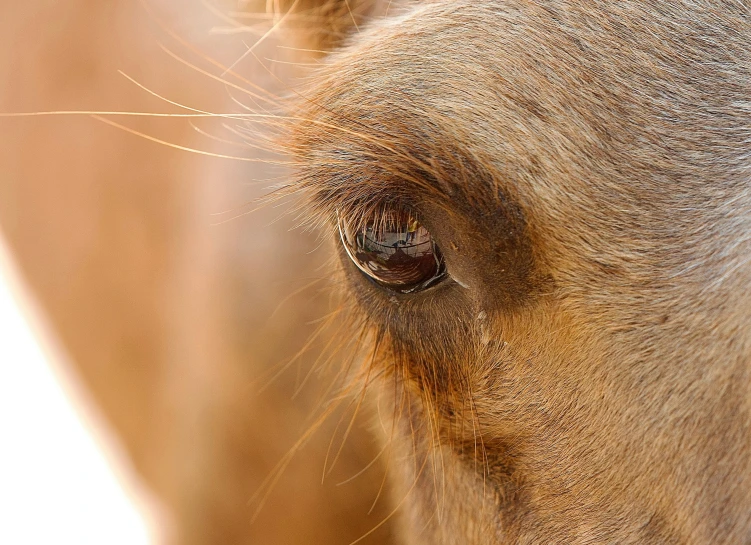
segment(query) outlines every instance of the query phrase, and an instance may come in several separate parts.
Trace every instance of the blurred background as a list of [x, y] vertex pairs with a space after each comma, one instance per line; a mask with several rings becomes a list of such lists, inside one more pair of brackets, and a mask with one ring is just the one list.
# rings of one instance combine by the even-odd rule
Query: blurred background
[[[270, 489], [265, 484], [325, 406], [333, 376], [320, 370], [322, 350], [331, 343], [336, 326], [314, 335], [332, 305], [328, 288], [330, 249], [319, 233], [295, 229], [295, 217], [284, 212], [295, 203], [255, 208], [255, 200], [285, 178], [284, 168], [257, 161], [285, 159], [248, 145], [233, 119], [102, 115], [63, 115], [0, 118], [0, 231], [44, 328], [45, 341], [56, 347], [58, 374], [77, 386], [65, 390], [90, 424], [96, 421], [110, 463], [153, 526], [152, 542], [188, 544], [348, 544], [365, 535], [389, 514], [380, 463], [369, 465], [378, 453], [371, 432], [376, 425], [366, 413], [356, 419], [334, 467], [323, 479], [325, 458], [338, 452], [351, 413], [337, 411], [301, 448]], [[232, 113], [274, 108], [243, 92], [256, 86], [280, 96], [320, 58], [293, 48], [305, 48], [303, 23], [269, 34], [274, 17], [267, 15], [266, 5], [208, 0], [28, 0], [21, 2], [0, 1], [0, 113], [71, 111], [191, 113], [179, 104], [201, 111]], [[57, 453], [53, 450], [44, 458], [33, 456], [41, 446], [20, 436], [14, 439], [14, 453], [28, 452], [42, 476]], [[359, 543], [391, 543], [391, 524], [384, 524]], [[30, 364], [26, 357], [3, 354], [0, 363], [7, 370]], [[36, 425], [24, 408], [12, 417], [17, 428]], [[262, 142], [263, 125], [252, 125], [251, 142]], [[229, 65], [237, 75], [226, 76], [237, 88], [218, 81]], [[208, 152], [203, 155], [176, 149], [158, 141]], [[211, 157], [214, 153], [252, 161]], [[73, 485], [61, 497], [78, 493]], [[12, 463], [0, 453], [0, 465]]]

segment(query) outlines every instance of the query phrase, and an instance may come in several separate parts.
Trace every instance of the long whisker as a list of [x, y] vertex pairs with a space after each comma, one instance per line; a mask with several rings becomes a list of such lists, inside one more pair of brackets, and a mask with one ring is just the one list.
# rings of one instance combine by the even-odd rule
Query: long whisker
[[288, 14], [294, 11], [300, 0], [294, 0], [294, 1], [286, 13], [262, 36], [239, 58], [229, 66], [223, 75], [225, 75], [228, 71], [232, 69], [250, 54], [272, 34], [285, 22]]
[[355, 408], [354, 413], [345, 432], [338, 451], [333, 460], [329, 469], [329, 474], [332, 472], [343, 450], [346, 440], [350, 434], [351, 430], [366, 394], [370, 376], [373, 368], [378, 349], [378, 341], [377, 339], [374, 346], [372, 349], [372, 355], [370, 364], [368, 366], [361, 393], [358, 397], [357, 404]]
[[118, 111], [98, 111], [76, 110], [60, 110], [56, 111], [19, 112], [5, 113], [0, 113], [0, 118], [17, 118], [34, 117], [57, 116], [113, 116], [136, 117], [171, 118], [209, 118], [231, 116], [236, 114], [197, 113], [172, 113], [150, 112]]
[[229, 69], [224, 65], [215, 59], [205, 54], [172, 30], [153, 10], [146, 0], [139, 0], [142, 6], [156, 23], [165, 33], [182, 46], [191, 51], [209, 63], [223, 70], [225, 75], [231, 75], [249, 87], [267, 95], [274, 96], [269, 91], [251, 81], [239, 74]]
[[258, 390], [259, 394], [263, 392], [280, 376], [303, 355], [306, 353], [316, 340], [325, 330], [329, 322], [319, 325], [300, 350], [297, 351], [294, 356], [287, 361], [283, 363], [280, 367]]
[[416, 476], [413, 483], [402, 499], [390, 513], [370, 530], [357, 539], [351, 542], [349, 545], [354, 545], [363, 540], [377, 530], [392, 518], [400, 510], [402, 506], [416, 486], [427, 464], [429, 456], [427, 453], [425, 459]]
[[[395, 372], [393, 376], [394, 382], [394, 411], [392, 416], [392, 420], [388, 444], [393, 445], [398, 421], [402, 416], [406, 399], [406, 393], [403, 387], [399, 389], [399, 382], [398, 377]], [[384, 489], [388, 478], [392, 457], [392, 449], [390, 449], [383, 477], [380, 484], [379, 489], [374, 499], [368, 512], [368, 516], [373, 512]], [[396, 393], [398, 389], [400, 393], [400, 400], [398, 404], [396, 402]]]
[[92, 118], [112, 126], [129, 133], [153, 142], [161, 144], [174, 149], [185, 151], [196, 154], [210, 157], [235, 160], [245, 162], [270, 164], [275, 165], [288, 165], [288, 162], [267, 160], [249, 157], [243, 157], [226, 155], [209, 152], [202, 150], [187, 147], [168, 142], [112, 121], [98, 115], [91, 115]]
[[358, 34], [360, 33], [360, 29], [355, 18], [350, 5], [349, 0], [344, 0], [348, 11], [354, 26]]
[[259, 487], [258, 491], [248, 500], [247, 505], [258, 502], [255, 510], [250, 520], [251, 525], [255, 522], [273, 489], [292, 460], [297, 452], [311, 437], [337, 408], [340, 402], [331, 400], [333, 401], [328, 406], [319, 416], [315, 421], [297, 441], [293, 446], [280, 460], [274, 468], [264, 480]]
[[253, 148], [249, 144], [221, 138], [204, 130], [199, 127], [193, 122], [189, 121], [191, 128], [199, 134], [213, 141], [221, 143], [227, 145], [238, 147], [244, 149]]
[[[336, 340], [338, 335], [345, 326], [341, 325], [324, 347], [319, 355], [314, 362], [310, 365], [308, 370], [302, 381], [296, 387], [295, 391], [293, 392], [292, 399], [295, 399], [302, 391], [314, 371], [318, 369], [319, 365], [324, 368], [328, 366], [336, 355], [336, 353], [330, 353], [329, 350], [331, 346]], [[327, 353], [329, 354], [324, 361], [320, 364], [322, 356]]]
[[364, 467], [359, 471], [350, 477], [344, 480], [337, 483], [336, 486], [341, 486], [350, 482], [366, 472], [369, 468], [373, 466], [383, 454], [390, 446], [390, 442], [385, 442], [384, 445], [374, 458]]
[[219, 82], [225, 85], [251, 97], [260, 100], [276, 105], [278, 98], [268, 91], [262, 88], [256, 86], [252, 86], [257, 89], [261, 89], [265, 92], [261, 94], [252, 91], [246, 87], [238, 85], [229, 81], [223, 76], [230, 72], [226, 72], [222, 76], [218, 76], [207, 71], [184, 59], [173, 52], [163, 44], [159, 43], [159, 47], [169, 56], [187, 67], [208, 78]]
[[[147, 87], [136, 80], [124, 72], [120, 70], [118, 72], [124, 77], [142, 90], [164, 102], [182, 109], [206, 115], [213, 113], [204, 110], [191, 107], [185, 105], [169, 99]], [[213, 114], [214, 117], [228, 117], [232, 119], [233, 115], [225, 116], [226, 115]]]

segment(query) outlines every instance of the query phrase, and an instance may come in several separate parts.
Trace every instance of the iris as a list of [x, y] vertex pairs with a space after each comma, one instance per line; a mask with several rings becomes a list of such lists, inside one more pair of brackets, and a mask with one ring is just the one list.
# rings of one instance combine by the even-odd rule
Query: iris
[[429, 231], [420, 223], [413, 213], [404, 210], [382, 212], [356, 222], [350, 222], [340, 215], [338, 221], [341, 240], [348, 255], [361, 272], [381, 286], [396, 292], [411, 293], [423, 290], [443, 279], [446, 274], [446, 268], [440, 251]]

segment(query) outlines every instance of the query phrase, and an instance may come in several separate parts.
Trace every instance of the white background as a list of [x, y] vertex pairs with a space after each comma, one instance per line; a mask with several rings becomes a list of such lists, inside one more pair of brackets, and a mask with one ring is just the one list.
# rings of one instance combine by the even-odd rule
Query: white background
[[151, 509], [146, 509], [142, 491], [136, 494], [137, 485], [118, 451], [116, 441], [103, 426], [93, 406], [86, 402], [85, 394], [65, 366], [49, 335], [44, 334], [44, 326], [10, 261], [4, 242], [0, 236], [0, 545], [72, 544], [79, 545], [143, 545], [156, 543]]

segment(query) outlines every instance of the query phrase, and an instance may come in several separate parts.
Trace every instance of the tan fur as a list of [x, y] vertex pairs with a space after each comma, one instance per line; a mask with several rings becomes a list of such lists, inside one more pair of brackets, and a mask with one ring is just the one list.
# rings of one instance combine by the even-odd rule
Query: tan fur
[[[319, 300], [274, 315], [281, 325], [265, 324], [290, 284], [306, 284], [322, 262], [307, 256], [318, 240], [277, 225], [264, 246], [266, 259], [247, 259], [277, 211], [207, 229], [209, 213], [235, 207], [250, 197], [216, 182], [264, 175], [164, 149], [85, 120], [1, 120], [0, 224], [83, 377], [123, 440], [137, 469], [170, 509], [177, 523], [176, 543], [349, 543], [387, 520], [361, 542], [385, 543], [394, 511], [399, 521], [397, 541], [407, 544], [604, 543], [748, 543], [751, 539], [751, 425], [749, 385], [751, 302], [751, 6], [746, 2], [567, 1], [419, 2], [372, 0], [285, 0], [254, 8], [272, 13], [301, 58], [318, 64], [298, 86], [284, 88], [290, 116], [267, 121], [285, 131], [280, 143], [296, 167], [288, 189], [307, 198], [303, 215], [329, 237], [340, 258], [333, 286], [344, 302], [335, 318], [355, 330], [344, 336], [334, 368], [348, 370], [353, 357], [363, 361], [349, 388], [357, 394], [366, 383], [390, 490], [367, 517], [381, 481], [367, 473], [348, 488], [319, 487], [323, 459], [337, 457], [346, 479], [378, 454], [354, 425], [342, 455], [327, 451], [337, 416], [290, 466], [253, 526], [257, 489], [300, 435], [301, 421], [315, 409], [316, 396], [290, 399], [300, 377], [283, 376], [261, 395], [256, 380], [304, 346], [310, 322], [327, 308]], [[2, 20], [5, 39], [3, 111], [110, 108], [108, 96], [120, 110], [161, 110], [163, 103], [111, 84], [117, 68], [165, 85], [162, 92], [172, 100], [224, 112], [227, 87], [158, 60], [159, 48], [135, 31], [155, 22], [143, 12], [82, 0], [61, 7], [34, 0]], [[368, 282], [339, 247], [336, 214], [355, 219], [380, 208], [404, 205], [415, 208], [445, 254], [450, 279], [418, 294], [393, 294]], [[162, 129], [157, 120], [140, 120], [128, 126], [195, 148], [205, 144], [190, 127]], [[270, 71], [242, 81], [279, 90], [278, 73]], [[181, 44], [180, 54], [199, 64], [206, 62]], [[301, 375], [317, 364], [315, 355], [305, 360]]]
[[751, 540], [751, 367], [751, 6], [743, 2], [438, 2], [403, 8], [352, 33], [346, 46], [331, 55], [297, 102], [290, 150], [299, 161], [297, 184], [334, 231], [334, 213], [355, 219], [382, 204], [415, 208], [445, 254], [448, 271], [455, 279], [416, 294], [396, 294], [368, 282], [341, 251], [341, 269], [352, 299], [376, 341], [374, 370], [387, 370], [380, 401], [397, 415], [393, 439], [396, 499], [402, 506], [405, 543], [743, 543]]

